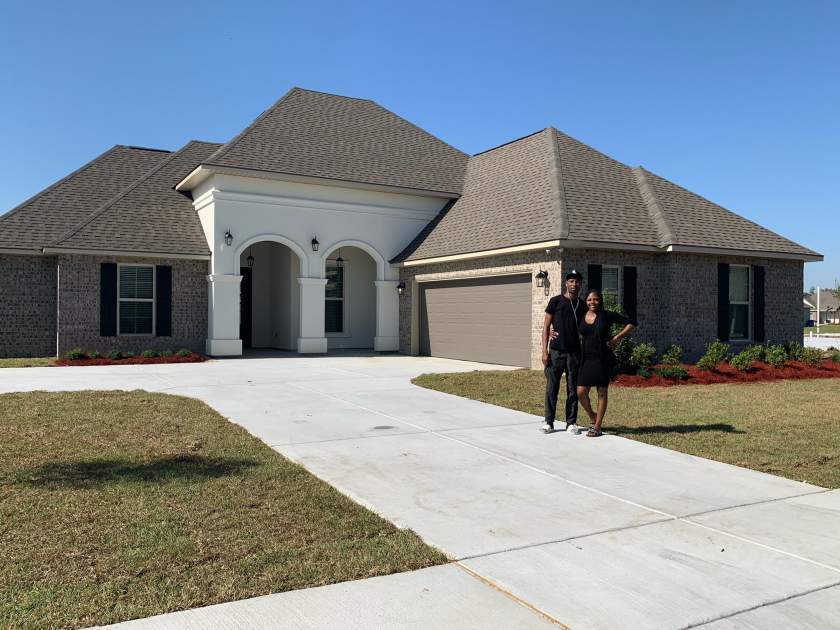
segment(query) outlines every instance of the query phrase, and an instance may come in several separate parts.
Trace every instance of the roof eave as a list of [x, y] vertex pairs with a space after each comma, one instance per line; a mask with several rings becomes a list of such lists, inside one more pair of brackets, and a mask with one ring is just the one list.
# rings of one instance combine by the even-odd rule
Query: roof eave
[[741, 256], [756, 257], [776, 259], [799, 260], [807, 262], [818, 262], [824, 260], [824, 256], [815, 252], [813, 253], [795, 252], [783, 252], [713, 247], [686, 245], [668, 245], [666, 251], [677, 253], [693, 253], [718, 255]]
[[155, 251], [145, 251], [110, 249], [84, 248], [56, 247], [44, 247], [42, 251], [45, 254], [61, 254], [94, 255], [121, 256], [172, 259], [211, 260], [211, 254], [207, 253], [203, 254], [191, 253], [179, 253]]

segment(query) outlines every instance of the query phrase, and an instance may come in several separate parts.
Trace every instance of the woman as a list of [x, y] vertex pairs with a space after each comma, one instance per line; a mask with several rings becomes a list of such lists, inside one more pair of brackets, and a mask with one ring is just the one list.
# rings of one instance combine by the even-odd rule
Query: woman
[[[596, 290], [588, 291], [586, 299], [587, 311], [579, 325], [581, 337], [581, 363], [578, 378], [577, 394], [580, 402], [593, 424], [586, 434], [589, 438], [602, 436], [602, 423], [607, 407], [609, 382], [612, 376], [615, 358], [612, 351], [619, 341], [636, 328], [637, 322], [619, 313], [604, 310], [602, 293]], [[590, 388], [597, 387], [598, 397], [598, 406], [597, 413], [593, 412], [589, 396]], [[615, 324], [621, 324], [625, 327], [614, 337], [610, 338], [610, 329]]]

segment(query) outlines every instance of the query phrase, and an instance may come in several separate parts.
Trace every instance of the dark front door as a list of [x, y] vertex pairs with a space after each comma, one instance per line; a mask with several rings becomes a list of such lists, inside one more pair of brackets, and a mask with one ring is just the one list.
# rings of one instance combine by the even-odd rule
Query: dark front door
[[240, 287], [240, 338], [243, 343], [243, 348], [252, 348], [252, 268], [241, 268], [242, 281]]

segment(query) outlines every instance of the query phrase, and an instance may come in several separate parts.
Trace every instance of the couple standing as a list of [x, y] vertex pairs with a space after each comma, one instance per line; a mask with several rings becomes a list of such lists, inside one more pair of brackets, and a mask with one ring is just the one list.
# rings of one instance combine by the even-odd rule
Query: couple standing
[[[551, 298], [546, 308], [542, 336], [542, 361], [545, 367], [546, 383], [544, 434], [553, 432], [561, 377], [566, 374], [567, 394], [565, 408], [566, 430], [576, 434], [580, 431], [577, 426], [578, 400], [593, 423], [585, 435], [591, 437], [600, 436], [608, 399], [608, 385], [613, 373], [614, 357], [612, 351], [618, 342], [637, 326], [635, 321], [619, 313], [604, 310], [602, 294], [597, 290], [589, 290], [581, 300], [582, 275], [573, 269], [565, 276], [566, 292]], [[592, 386], [597, 388], [598, 398], [597, 413], [592, 409], [589, 393]], [[620, 324], [625, 327], [614, 337], [609, 336], [613, 324]]]

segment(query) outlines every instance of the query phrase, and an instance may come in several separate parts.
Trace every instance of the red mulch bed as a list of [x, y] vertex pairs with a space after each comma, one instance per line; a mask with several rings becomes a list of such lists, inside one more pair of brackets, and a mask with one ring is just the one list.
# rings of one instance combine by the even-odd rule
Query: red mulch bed
[[168, 357], [146, 357], [138, 356], [114, 360], [104, 357], [92, 359], [78, 359], [74, 360], [63, 358], [57, 360], [55, 365], [62, 366], [95, 366], [118, 365], [147, 364], [190, 363], [204, 362], [208, 357], [195, 353], [192, 354], [184, 357], [176, 355]]
[[654, 374], [649, 378], [633, 375], [621, 374], [614, 383], [619, 386], [632, 387], [665, 387], [679, 385], [686, 385], [765, 382], [789, 379], [805, 379], [840, 378], [840, 364], [827, 359], [820, 367], [812, 367], [800, 362], [790, 361], [782, 368], [775, 368], [765, 363], [757, 363], [745, 373], [732, 368], [728, 363], [723, 363], [715, 371], [705, 371], [689, 365], [681, 365], [690, 374], [687, 380], [670, 379]]

